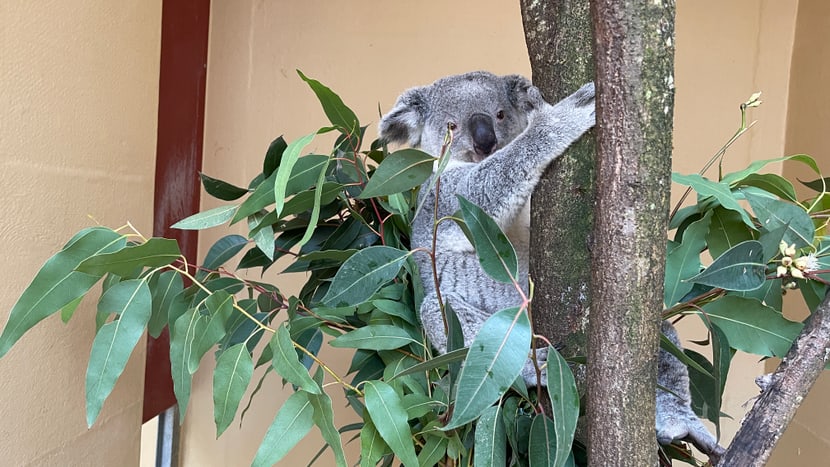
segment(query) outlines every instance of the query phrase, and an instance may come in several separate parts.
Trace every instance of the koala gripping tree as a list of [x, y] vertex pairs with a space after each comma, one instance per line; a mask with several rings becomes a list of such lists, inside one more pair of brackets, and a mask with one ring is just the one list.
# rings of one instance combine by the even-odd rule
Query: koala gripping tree
[[[596, 169], [592, 163], [590, 142], [572, 148], [573, 156], [560, 158], [534, 196], [549, 200], [552, 193], [569, 193], [569, 203], [540, 203], [534, 207], [531, 232], [542, 234], [530, 243], [539, 248], [531, 254], [531, 275], [537, 286], [534, 320], [539, 329], [579, 350], [585, 351], [584, 322], [590, 289], [590, 323], [588, 332], [589, 462], [593, 465], [655, 465], [654, 432], [654, 387], [664, 264], [663, 229], [653, 227], [667, 224], [670, 179], [673, 87], [674, 0], [652, 3], [644, 0], [628, 2], [570, 0], [554, 2], [522, 2], [523, 18], [535, 83], [552, 99], [563, 94], [576, 83], [594, 79], [591, 52], [596, 56], [597, 110]], [[597, 180], [595, 209], [592, 181], [595, 171]], [[593, 211], [594, 227], [587, 214]], [[556, 228], [569, 230], [556, 235]], [[589, 251], [589, 243], [598, 246]]]

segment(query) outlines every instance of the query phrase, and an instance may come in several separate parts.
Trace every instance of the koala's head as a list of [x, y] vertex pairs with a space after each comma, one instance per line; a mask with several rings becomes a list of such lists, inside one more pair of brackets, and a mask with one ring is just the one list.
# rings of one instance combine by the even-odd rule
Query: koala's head
[[479, 162], [516, 138], [528, 125], [528, 114], [533, 108], [527, 93], [532, 84], [525, 78], [517, 75], [497, 76], [487, 72], [472, 72], [439, 79], [431, 85], [409, 89], [399, 97], [393, 109], [381, 119], [379, 126], [381, 138], [391, 143], [407, 143], [435, 156], [439, 155], [448, 127], [453, 131], [453, 143], [451, 147], [451, 158], [458, 161]]

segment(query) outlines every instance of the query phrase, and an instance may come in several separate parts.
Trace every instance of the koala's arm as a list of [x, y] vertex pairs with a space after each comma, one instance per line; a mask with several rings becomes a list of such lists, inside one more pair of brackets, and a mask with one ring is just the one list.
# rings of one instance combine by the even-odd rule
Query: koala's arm
[[569, 146], [595, 124], [594, 84], [588, 83], [571, 95], [553, 106], [544, 101], [537, 88], [531, 87], [527, 92], [533, 107], [528, 118], [528, 126], [519, 136], [497, 152], [478, 163], [460, 163], [447, 172], [441, 179], [441, 192], [459, 194], [481, 207], [503, 227], [510, 224], [532, 193], [546, 167], [563, 153]]

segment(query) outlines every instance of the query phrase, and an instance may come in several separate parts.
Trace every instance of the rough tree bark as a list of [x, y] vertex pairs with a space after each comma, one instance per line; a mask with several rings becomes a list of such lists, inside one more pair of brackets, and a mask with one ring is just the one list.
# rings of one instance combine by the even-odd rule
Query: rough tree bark
[[662, 309], [666, 227], [668, 222], [673, 118], [674, 0], [631, 0], [624, 2], [613, 0], [592, 0], [591, 12], [594, 29], [597, 78], [597, 193], [595, 209], [594, 247], [592, 251], [592, 307], [589, 325], [588, 380], [589, 465], [616, 466], [648, 466], [657, 464], [654, 429], [655, 388], [660, 315]]
[[828, 295], [807, 320], [802, 331], [773, 375], [770, 382], [743, 421], [740, 429], [718, 465], [722, 467], [753, 467], [765, 465], [777, 443], [792, 419], [797, 409], [824, 368], [830, 353], [830, 295]]

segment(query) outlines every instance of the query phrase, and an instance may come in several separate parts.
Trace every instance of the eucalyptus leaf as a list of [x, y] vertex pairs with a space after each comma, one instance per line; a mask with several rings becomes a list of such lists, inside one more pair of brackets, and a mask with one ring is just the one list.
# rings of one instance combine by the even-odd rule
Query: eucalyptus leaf
[[708, 267], [703, 271], [695, 276], [688, 279], [687, 281], [735, 291], [750, 291], [760, 288], [766, 280], [766, 265], [763, 261], [764, 253], [762, 244], [755, 240], [747, 240], [736, 245], [721, 255]]
[[243, 196], [248, 193], [247, 189], [239, 187], [224, 181], [211, 177], [201, 172], [199, 175], [206, 192], [215, 198], [225, 201], [233, 201]]
[[98, 305], [99, 310], [118, 315], [117, 319], [104, 325], [96, 334], [93, 343], [86, 375], [86, 410], [88, 427], [92, 426], [97, 418], [105, 400], [111, 392], [117, 379], [122, 373], [133, 350], [141, 337], [150, 318], [152, 306], [152, 299], [146, 280], [133, 280], [122, 281], [108, 289], [102, 296]]
[[339, 432], [334, 424], [334, 416], [331, 399], [326, 393], [321, 391], [319, 394], [308, 394], [308, 398], [314, 409], [312, 418], [315, 424], [319, 429], [325, 441], [332, 449], [335, 459], [335, 465], [338, 467], [347, 467], [348, 465]]
[[176, 240], [161, 238], [152, 238], [140, 244], [123, 248], [115, 252], [97, 255], [89, 258], [81, 262], [76, 269], [77, 271], [97, 276], [109, 273], [121, 276], [125, 276], [137, 269], [146, 267], [150, 268], [164, 266], [182, 257]]
[[[555, 442], [551, 445], [553, 465], [558, 467], [564, 465], [570, 454], [579, 416], [580, 405], [578, 389], [572, 372], [566, 361], [554, 347], [549, 347], [547, 357], [547, 384], [553, 419], [552, 423]], [[533, 441], [533, 434], [531, 434], [531, 444]], [[533, 451], [533, 444], [529, 450]], [[549, 422], [546, 418], [545, 425]]]
[[211, 271], [217, 269], [224, 264], [238, 253], [248, 244], [248, 240], [244, 237], [235, 234], [222, 237], [213, 244], [206, 255], [202, 267]]
[[368, 381], [364, 388], [366, 409], [370, 416], [379, 434], [406, 467], [415, 467], [419, 465], [410, 433], [410, 429], [407, 421], [408, 417], [399, 396], [390, 385], [381, 381]]
[[530, 467], [553, 467], [563, 465], [570, 451], [569, 446], [561, 465], [556, 460], [556, 453], [558, 450], [557, 441], [554, 424], [545, 414], [541, 413], [536, 415], [533, 419], [530, 431], [530, 436], [528, 452]]
[[676, 183], [692, 187], [702, 197], [706, 197], [711, 196], [717, 200], [720, 205], [727, 209], [735, 211], [740, 215], [743, 222], [750, 228], [754, 227], [752, 220], [744, 208], [739, 204], [728, 183], [724, 181], [716, 182], [705, 178], [698, 174], [681, 175], [677, 173], [672, 173], [672, 180]]
[[664, 283], [664, 302], [667, 307], [671, 307], [692, 290], [693, 284], [686, 280], [700, 272], [700, 252], [705, 248], [705, 238], [708, 232], [711, 220], [712, 212], [708, 211], [701, 219], [694, 222], [686, 229], [681, 244], [667, 253]]
[[372, 246], [359, 251], [347, 259], [336, 273], [326, 294], [321, 301], [325, 306], [337, 307], [357, 305], [370, 299], [381, 286], [395, 278], [404, 262], [411, 252], [384, 246]]
[[100, 279], [102, 275], [92, 275], [78, 272], [74, 269], [87, 258], [120, 250], [127, 244], [124, 236], [110, 229], [95, 227], [80, 231], [57, 253], [47, 260], [13, 306], [9, 314], [9, 319], [0, 337], [0, 357], [6, 354], [22, 335], [40, 321], [68, 306], [87, 294], [93, 285]]
[[225, 324], [233, 310], [234, 299], [229, 293], [220, 290], [210, 295], [205, 302], [208, 314], [199, 313], [194, 324], [193, 334], [190, 351], [188, 355], [187, 366], [188, 370], [192, 375], [196, 371], [203, 356], [224, 337], [226, 332]]
[[272, 423], [269, 427], [252, 463], [252, 467], [269, 467], [281, 460], [296, 444], [306, 436], [313, 426], [313, 407], [309, 399], [308, 394], [302, 391], [298, 391], [289, 396], [278, 412]]
[[153, 338], [157, 338], [168, 323], [168, 311], [177, 295], [184, 290], [182, 276], [178, 272], [172, 271], [164, 271], [157, 276], [157, 280], [153, 283], [151, 281], [152, 307], [152, 313], [148, 325], [148, 332]]
[[358, 198], [365, 199], [386, 196], [405, 191], [421, 185], [432, 175], [433, 167], [436, 158], [417, 149], [403, 149], [388, 155], [377, 168]]
[[795, 204], [745, 192], [746, 197], [756, 216], [765, 229], [773, 230], [784, 226], [788, 226], [782, 240], [790, 244], [795, 244], [797, 248], [811, 246], [815, 233], [815, 228], [810, 217], [802, 207]]
[[274, 173], [280, 164], [282, 155], [287, 147], [287, 144], [283, 136], [279, 136], [270, 143], [263, 161], [263, 171], [262, 175], [265, 180]]
[[411, 344], [422, 345], [419, 341], [410, 336], [408, 332], [398, 326], [390, 325], [366, 325], [342, 335], [330, 341], [330, 346], [340, 348], [358, 348], [374, 350], [390, 350], [399, 348]]
[[708, 233], [706, 236], [706, 243], [712, 258], [717, 258], [731, 248], [744, 241], [754, 239], [754, 231], [746, 226], [737, 212], [718, 206], [713, 211]]
[[318, 81], [308, 77], [299, 70], [296, 71], [299, 75], [311, 88], [318, 98], [329, 121], [344, 132], [350, 134], [356, 131], [360, 127], [359, 122], [354, 112], [345, 105], [339, 96], [330, 89]]
[[774, 356], [783, 357], [801, 330], [803, 324], [786, 320], [781, 314], [753, 299], [727, 295], [702, 307], [705, 317], [701, 316], [704, 321], [710, 321], [723, 331], [731, 347], [745, 352], [768, 357]]
[[240, 402], [251, 380], [254, 368], [252, 358], [245, 342], [234, 345], [220, 354], [217, 361], [213, 377], [214, 418], [218, 437], [224, 432], [234, 419]]
[[472, 237], [476, 252], [483, 270], [491, 277], [501, 282], [509, 283], [518, 279], [518, 258], [512, 245], [507, 237], [501, 230], [493, 219], [482, 209], [461, 196], [457, 195], [463, 217]]
[[485, 321], [469, 349], [468, 354], [460, 374], [456, 392], [456, 407], [449, 422], [443, 429], [447, 430], [459, 427], [475, 419], [506, 392], [519, 375], [528, 358], [531, 338], [530, 322], [524, 308], [510, 308], [497, 312]]
[[201, 230], [217, 226], [223, 224], [232, 219], [238, 207], [237, 205], [226, 205], [204, 211], [197, 213], [173, 224], [171, 228], [183, 230]]
[[483, 467], [496, 466], [503, 466], [507, 465], [507, 457], [506, 450], [507, 442], [504, 425], [499, 405], [495, 405], [486, 409], [480, 417], [476, 425], [475, 436], [474, 465]]
[[301, 388], [308, 393], [316, 394], [320, 394], [321, 390], [318, 384], [312, 379], [307, 370], [299, 361], [298, 356], [288, 330], [285, 326], [282, 325], [277, 327], [275, 335], [271, 339], [270, 346], [273, 354], [272, 365], [279, 375], [291, 383]]

